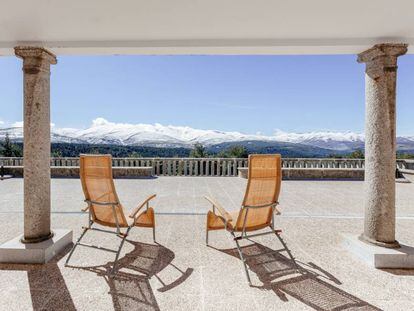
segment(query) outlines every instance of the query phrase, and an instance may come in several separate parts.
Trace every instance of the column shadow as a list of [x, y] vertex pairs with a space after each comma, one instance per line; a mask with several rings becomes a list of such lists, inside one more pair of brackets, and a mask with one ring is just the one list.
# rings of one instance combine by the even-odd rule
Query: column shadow
[[31, 298], [32, 304], [33, 311], [48, 310], [61, 310], [76, 311], [76, 308], [61, 272], [57, 264], [59, 260], [67, 254], [71, 250], [72, 246], [69, 246], [46, 264], [0, 264], [0, 270], [19, 271], [26, 271], [27, 273]]
[[394, 275], [403, 276], [414, 276], [414, 269], [390, 269], [382, 268], [384, 269], [379, 269], [381, 270]]
[[[156, 291], [163, 292], [168, 291], [184, 282], [193, 272], [193, 268], [188, 268], [184, 271], [180, 269], [172, 263], [175, 255], [171, 250], [159, 244], [149, 244], [128, 240], [125, 241], [134, 246], [134, 249], [123, 257], [119, 259], [117, 272], [113, 277], [109, 274], [114, 263], [109, 262], [104, 265], [89, 267], [72, 267], [93, 272], [102, 277], [108, 285], [113, 304], [115, 310], [160, 310], [149, 279], [154, 276], [163, 285]], [[172, 267], [180, 276], [170, 283], [166, 283], [159, 275], [160, 272], [168, 267]]]
[[[316, 310], [326, 311], [331, 310], [349, 310], [347, 309], [380, 310], [378, 308], [346, 292], [331, 284], [341, 285], [340, 281], [330, 273], [326, 271], [312, 262], [304, 263], [297, 260], [294, 261], [281, 254], [281, 250], [273, 250], [261, 244], [254, 242], [254, 244], [241, 247], [243, 255], [246, 256], [249, 269], [257, 275], [262, 284], [261, 286], [253, 286], [265, 290], [271, 290], [283, 301], [288, 302], [289, 296]], [[240, 259], [237, 248], [225, 249], [220, 251]]]

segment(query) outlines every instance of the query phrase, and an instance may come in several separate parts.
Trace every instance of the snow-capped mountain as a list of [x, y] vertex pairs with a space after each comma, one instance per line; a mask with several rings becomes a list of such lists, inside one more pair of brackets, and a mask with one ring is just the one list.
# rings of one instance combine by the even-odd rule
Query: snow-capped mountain
[[[326, 132], [292, 133], [285, 132], [278, 130], [273, 135], [269, 136], [257, 134], [245, 134], [238, 132], [228, 132], [213, 130], [204, 130], [187, 127], [156, 124], [135, 124], [113, 123], [101, 118], [95, 119], [90, 127], [86, 129], [58, 128], [52, 125], [52, 132], [51, 136], [52, 142], [59, 143], [115, 144], [124, 145], [148, 146], [159, 147], [191, 147], [197, 142], [207, 146], [211, 146], [223, 143], [236, 142], [260, 141], [269, 143], [274, 142], [282, 142], [305, 145], [321, 148], [340, 151], [353, 150], [364, 147], [364, 135], [351, 132]], [[0, 129], [0, 139], [4, 139], [6, 133], [9, 133], [10, 138], [15, 141], [21, 141], [23, 137], [23, 131], [22, 127], [12, 127]], [[414, 150], [414, 137], [398, 137], [397, 142], [400, 149]]]
[[[262, 135], [250, 135], [237, 132], [227, 132], [212, 130], [202, 130], [179, 126], [164, 126], [160, 124], [133, 124], [113, 123], [101, 118], [95, 119], [90, 127], [86, 129], [60, 128], [52, 127], [52, 142], [68, 142], [79, 143], [102, 144], [141, 145], [163, 147], [173, 147], [180, 146], [184, 147], [191, 146], [198, 142], [208, 146], [224, 142], [242, 141], [251, 140], [274, 140], [274, 138]], [[0, 129], [0, 139], [4, 138], [7, 131], [11, 139], [18, 141], [23, 139], [23, 131], [21, 127], [11, 127], [13, 128]]]
[[320, 132], [298, 133], [289, 133], [281, 131], [276, 131], [275, 136], [276, 140], [294, 143], [298, 143], [307, 145], [316, 146], [322, 148], [337, 150], [351, 150], [365, 147], [364, 146], [364, 136], [365, 135], [351, 132]]

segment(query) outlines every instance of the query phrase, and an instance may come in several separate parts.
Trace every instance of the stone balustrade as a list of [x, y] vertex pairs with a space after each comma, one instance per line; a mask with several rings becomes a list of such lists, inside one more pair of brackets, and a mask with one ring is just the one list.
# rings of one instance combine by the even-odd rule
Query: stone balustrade
[[[238, 176], [238, 167], [247, 167], [247, 159], [243, 158], [113, 158], [113, 168], [121, 167], [132, 168], [137, 167], [144, 168], [152, 167], [152, 175], [163, 176]], [[79, 158], [51, 158], [51, 167], [79, 167]], [[11, 167], [23, 166], [23, 158], [0, 158], [0, 166]]]
[[[151, 175], [156, 176], [238, 176], [238, 168], [247, 168], [248, 162], [246, 158], [113, 158], [113, 168], [130, 168], [133, 172], [133, 168], [145, 170], [151, 169]], [[284, 158], [282, 161], [282, 168], [287, 172], [301, 172], [307, 169], [310, 171], [322, 171], [325, 169], [331, 172], [345, 170], [364, 171], [364, 159], [346, 159], [324, 158]], [[56, 167], [68, 168], [79, 166], [79, 158], [51, 158], [51, 164], [52, 170]], [[9, 167], [23, 167], [23, 158], [12, 157], [0, 158], [0, 166]], [[396, 161], [396, 167], [405, 170], [410, 170], [414, 169], [414, 160], [404, 160], [400, 159]]]

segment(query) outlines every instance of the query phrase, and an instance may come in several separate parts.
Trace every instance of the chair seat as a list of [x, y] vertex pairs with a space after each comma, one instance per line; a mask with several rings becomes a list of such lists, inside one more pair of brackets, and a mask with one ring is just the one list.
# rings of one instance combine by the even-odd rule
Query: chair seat
[[[207, 226], [208, 230], [220, 230], [225, 229], [225, 225], [224, 222], [221, 217], [218, 216], [211, 211], [209, 211], [207, 215]], [[227, 213], [231, 216], [232, 220], [228, 222], [228, 229], [229, 229], [236, 232], [241, 232], [243, 228], [240, 228], [236, 227], [237, 220], [239, 216], [240, 212], [241, 211], [232, 211]], [[259, 230], [267, 227], [271, 224], [268, 222], [264, 222], [262, 223], [258, 223], [254, 225], [248, 226], [246, 226], [245, 230], [250, 231]]]
[[145, 211], [140, 214], [137, 218], [135, 222], [135, 226], [140, 227], [154, 227], [155, 225], [154, 209], [151, 207], [147, 210]]

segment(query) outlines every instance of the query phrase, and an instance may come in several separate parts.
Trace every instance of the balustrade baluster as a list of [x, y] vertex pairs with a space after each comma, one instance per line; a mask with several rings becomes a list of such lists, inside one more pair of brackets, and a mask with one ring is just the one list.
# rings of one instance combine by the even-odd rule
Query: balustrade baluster
[[186, 159], [184, 159], [183, 162], [184, 176], [187, 176], [188, 174], [188, 160]]
[[162, 175], [166, 176], [167, 174], [167, 166], [166, 161], [164, 158], [162, 161], [161, 171], [162, 169]]
[[161, 175], [160, 166], [160, 162], [157, 158], [156, 163], [156, 173], [157, 177], [159, 175]]
[[183, 163], [182, 159], [179, 159], [178, 162], [178, 170], [177, 174], [180, 176], [184, 175], [182, 174], [183, 170]]
[[178, 175], [176, 173], [176, 161], [174, 158], [172, 161], [172, 175], [174, 176]]
[[196, 160], [192, 159], [190, 163], [191, 164], [190, 167], [190, 172], [191, 176], [195, 176], [195, 170], [196, 164]]
[[172, 161], [170, 160], [167, 161], [168, 171], [168, 176], [172, 176]]

